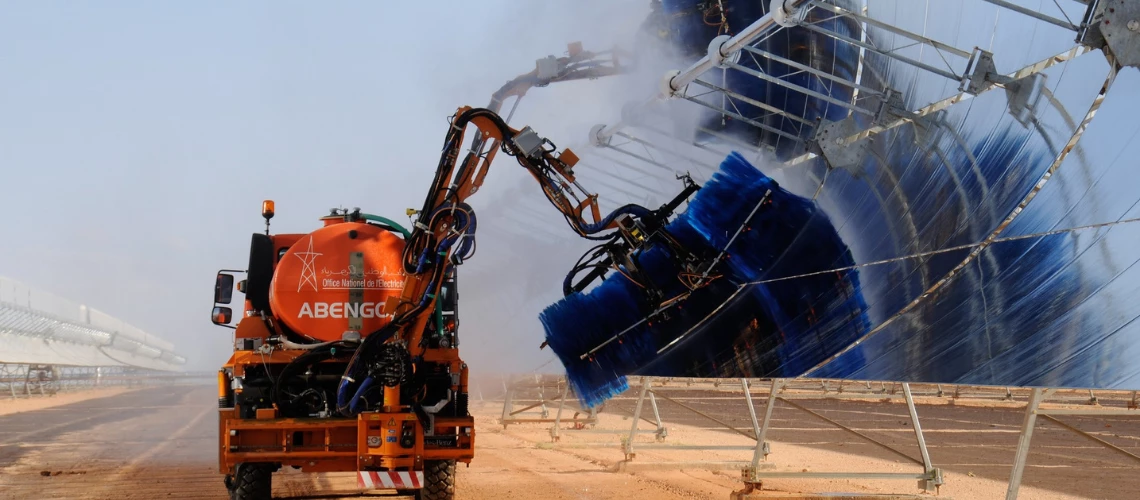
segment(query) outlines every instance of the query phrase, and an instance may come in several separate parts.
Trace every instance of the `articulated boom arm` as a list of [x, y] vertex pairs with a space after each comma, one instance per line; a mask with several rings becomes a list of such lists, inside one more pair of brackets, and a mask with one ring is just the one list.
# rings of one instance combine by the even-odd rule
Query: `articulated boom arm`
[[[577, 182], [572, 169], [579, 159], [569, 149], [556, 154], [554, 145], [539, 136], [528, 127], [518, 130], [509, 127], [497, 113], [487, 109], [464, 107], [458, 110], [451, 123], [435, 178], [426, 198], [406, 247], [403, 262], [408, 278], [399, 303], [395, 306], [396, 322], [404, 326], [399, 334], [407, 343], [414, 357], [418, 351], [419, 337], [428, 319], [422, 312], [430, 310], [448, 267], [460, 263], [471, 255], [477, 218], [465, 199], [478, 191], [499, 149], [516, 159], [535, 179], [548, 199], [565, 218], [576, 233], [589, 239], [597, 233], [618, 227], [617, 219], [625, 213], [640, 217], [650, 211], [635, 205], [626, 205], [603, 219], [597, 203], [597, 195], [591, 194]], [[479, 136], [461, 162], [459, 158], [468, 124], [478, 128]]]
[[511, 113], [507, 113], [508, 122], [513, 112], [513, 108], [532, 87], [544, 87], [552, 83], [588, 79], [593, 79], [621, 74], [629, 70], [621, 63], [621, 57], [631, 57], [633, 56], [616, 49], [608, 51], [594, 52], [584, 50], [579, 42], [569, 44], [568, 56], [556, 58], [552, 55], [536, 61], [536, 68], [509, 81], [493, 94], [488, 109], [499, 114], [504, 103], [510, 97], [516, 97]]
[[[450, 268], [461, 263], [473, 254], [476, 216], [465, 200], [479, 189], [499, 149], [515, 158], [535, 179], [548, 199], [565, 218], [573, 230], [584, 238], [609, 241], [605, 244], [616, 249], [620, 237], [627, 241], [646, 227], [639, 221], [664, 220], [677, 204], [655, 211], [633, 204], [620, 207], [605, 217], [601, 216], [596, 194], [591, 194], [577, 182], [573, 169], [579, 158], [569, 149], [556, 154], [555, 146], [526, 126], [521, 130], [512, 129], [495, 111], [483, 108], [461, 107], [452, 118], [436, 173], [421, 210], [409, 210], [409, 215], [418, 215], [404, 249], [402, 263], [406, 278], [401, 295], [390, 299], [384, 310], [394, 316], [389, 324], [365, 337], [348, 364], [338, 396], [338, 411], [349, 413], [347, 396], [370, 369], [371, 360], [380, 359], [384, 343], [393, 338], [407, 349], [407, 361], [415, 364], [415, 360], [448, 361], [422, 345], [423, 334]], [[479, 133], [466, 155], [459, 161], [468, 125], [474, 125]], [[385, 403], [398, 401], [399, 387], [385, 386]], [[633, 265], [621, 258], [609, 261], [615, 269], [619, 263], [632, 269]], [[610, 229], [619, 229], [620, 235], [593, 236]]]

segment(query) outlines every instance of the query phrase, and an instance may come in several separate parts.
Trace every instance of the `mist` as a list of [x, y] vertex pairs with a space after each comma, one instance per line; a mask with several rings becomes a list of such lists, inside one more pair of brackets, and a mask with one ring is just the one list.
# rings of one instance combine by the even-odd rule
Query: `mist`
[[[318, 218], [334, 207], [357, 207], [404, 222], [404, 209], [420, 205], [434, 171], [449, 117], [459, 105], [486, 106], [492, 92], [512, 77], [531, 70], [537, 58], [565, 53], [567, 42], [581, 41], [588, 50], [604, 50], [629, 39], [648, 10], [648, 1], [610, 2], [593, 0], [573, 3], [437, 2], [425, 5], [363, 3], [312, 6], [300, 3], [98, 4], [29, 3], [7, 8], [0, 26], [0, 124], [0, 207], [7, 215], [0, 226], [11, 239], [0, 248], [0, 273], [40, 290], [94, 307], [174, 344], [190, 370], [214, 370], [230, 356], [232, 331], [209, 323], [214, 276], [218, 269], [246, 267], [250, 234], [265, 230], [259, 207], [264, 198], [277, 201], [272, 232], [303, 232], [318, 228]], [[513, 160], [501, 158], [472, 202], [481, 218], [478, 255], [461, 269], [464, 319], [463, 343], [473, 368], [528, 367], [538, 354], [537, 305], [558, 298], [563, 273], [580, 253], [548, 238], [515, 238], [495, 233], [497, 204], [506, 212], [546, 204], [536, 187], [526, 185], [512, 201], [503, 198], [525, 180]], [[618, 81], [596, 80], [534, 89], [521, 103], [511, 125], [530, 124], [561, 147], [584, 141], [590, 125], [619, 116]], [[523, 292], [533, 299], [522, 304], [505, 294], [502, 309], [484, 308], [478, 297], [494, 297], [502, 290]], [[549, 233], [572, 235], [551, 207], [528, 215], [549, 221]], [[490, 278], [477, 278], [480, 265]]]

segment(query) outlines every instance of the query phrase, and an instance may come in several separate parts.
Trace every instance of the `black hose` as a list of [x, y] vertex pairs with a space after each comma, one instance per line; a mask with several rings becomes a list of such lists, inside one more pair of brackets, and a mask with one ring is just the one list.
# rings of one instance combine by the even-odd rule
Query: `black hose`
[[271, 400], [282, 412], [282, 417], [291, 417], [292, 404], [287, 404], [283, 401], [282, 394], [286, 381], [300, 370], [313, 364], [351, 352], [355, 353], [356, 349], [355, 344], [344, 342], [338, 342], [315, 348], [300, 355], [284, 367], [274, 383]]

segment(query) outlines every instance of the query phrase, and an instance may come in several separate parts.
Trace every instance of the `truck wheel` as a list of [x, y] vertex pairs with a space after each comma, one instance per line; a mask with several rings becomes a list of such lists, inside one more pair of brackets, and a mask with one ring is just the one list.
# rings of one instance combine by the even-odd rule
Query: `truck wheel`
[[455, 495], [456, 460], [444, 460], [442, 461], [425, 461], [424, 484], [416, 498], [420, 500], [453, 500]]
[[258, 463], [244, 463], [238, 465], [232, 484], [230, 495], [231, 500], [271, 500], [271, 481], [274, 468], [272, 464]]

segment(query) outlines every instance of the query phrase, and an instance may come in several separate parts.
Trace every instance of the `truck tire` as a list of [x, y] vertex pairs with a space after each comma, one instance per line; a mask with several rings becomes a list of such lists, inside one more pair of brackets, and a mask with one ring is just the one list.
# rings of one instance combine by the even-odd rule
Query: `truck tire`
[[231, 500], [271, 500], [271, 489], [272, 473], [275, 467], [271, 464], [257, 463], [244, 463], [238, 465], [232, 484], [230, 495]]
[[456, 460], [444, 460], [442, 461], [425, 461], [424, 482], [424, 487], [419, 490], [416, 500], [455, 500], [455, 484]]

